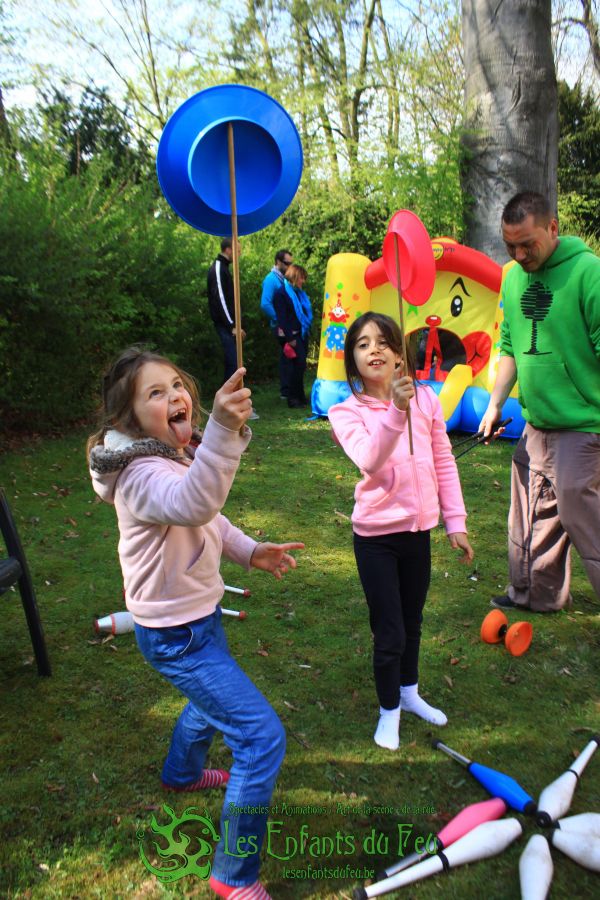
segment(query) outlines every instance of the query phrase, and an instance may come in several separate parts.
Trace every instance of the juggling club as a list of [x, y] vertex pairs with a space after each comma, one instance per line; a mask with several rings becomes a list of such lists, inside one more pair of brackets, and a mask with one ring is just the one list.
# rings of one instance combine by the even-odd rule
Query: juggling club
[[227, 585], [224, 585], [224, 591], [232, 593], [239, 594], [245, 597], [250, 597], [251, 593], [249, 589], [240, 588]]
[[119, 611], [94, 620], [94, 627], [97, 633], [123, 634], [134, 630], [134, 622], [132, 614], [127, 611]]
[[[134, 631], [134, 620], [132, 614], [128, 611], [119, 611], [94, 620], [94, 627], [97, 633], [121, 634]], [[238, 611], [221, 608], [222, 614], [227, 616], [238, 617], [243, 620], [247, 617], [246, 611]]]
[[526, 814], [533, 814], [536, 810], [536, 806], [532, 797], [511, 777], [504, 773], [470, 760], [450, 748], [438, 740], [433, 740], [432, 746], [441, 750], [466, 767], [469, 772], [474, 776], [493, 797], [501, 798], [512, 808], [519, 812]]
[[[488, 821], [496, 820], [502, 817], [507, 809], [507, 804], [498, 797], [469, 805], [452, 818], [439, 832], [435, 839], [436, 852], [444, 849], [465, 835], [478, 825]], [[401, 859], [386, 869], [378, 877], [378, 881], [387, 878], [432, 855], [429, 851], [425, 850], [420, 853], [413, 853]]]
[[567, 832], [557, 828], [551, 832], [548, 839], [551, 845], [555, 847], [581, 866], [600, 874], [600, 838], [580, 832]]
[[587, 812], [560, 819], [553, 823], [554, 827], [559, 828], [564, 831], [571, 832], [581, 832], [600, 838], [600, 813]]
[[538, 801], [536, 819], [539, 826], [548, 827], [556, 820], [562, 817], [569, 810], [572, 798], [579, 778], [600, 743], [600, 736], [596, 735], [590, 740], [570, 767], [554, 781], [543, 789]]
[[446, 870], [494, 856], [504, 851], [522, 832], [522, 826], [516, 818], [509, 818], [498, 821], [489, 821], [477, 826], [449, 847], [397, 874], [367, 887], [356, 888], [353, 893], [354, 900], [360, 900], [383, 895], [406, 885]]
[[550, 887], [554, 870], [552, 858], [546, 837], [535, 833], [530, 839], [520, 858], [519, 867], [521, 894], [521, 900], [546, 900]]

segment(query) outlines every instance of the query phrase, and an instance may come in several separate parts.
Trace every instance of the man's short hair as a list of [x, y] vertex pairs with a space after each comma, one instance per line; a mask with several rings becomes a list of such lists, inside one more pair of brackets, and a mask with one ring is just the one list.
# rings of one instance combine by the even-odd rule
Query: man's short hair
[[504, 208], [501, 219], [504, 224], [511, 225], [521, 224], [531, 214], [536, 224], [547, 226], [555, 214], [547, 198], [542, 194], [531, 191], [525, 191], [517, 194], [508, 202]]
[[223, 238], [221, 241], [220, 247], [222, 254], [225, 250], [233, 248], [232, 247], [232, 239], [230, 238]]
[[289, 250], [285, 249], [281, 249], [276, 252], [275, 257], [275, 263], [280, 262], [284, 262], [286, 256], [292, 256], [292, 254]]

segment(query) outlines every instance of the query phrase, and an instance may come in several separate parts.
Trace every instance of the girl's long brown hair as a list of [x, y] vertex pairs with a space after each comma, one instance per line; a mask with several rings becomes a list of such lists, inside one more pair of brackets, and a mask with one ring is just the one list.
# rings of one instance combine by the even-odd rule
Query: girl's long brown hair
[[[367, 312], [355, 320], [349, 329], [346, 338], [344, 348], [344, 361], [347, 380], [353, 395], [360, 399], [363, 387], [354, 356], [354, 349], [365, 326], [372, 322], [382, 335], [393, 352], [402, 356], [402, 336], [399, 326], [393, 318], [383, 314], [371, 312]], [[416, 378], [416, 368], [410, 348], [407, 343], [404, 370], [415, 382]]]
[[88, 459], [92, 447], [101, 442], [108, 430], [115, 428], [134, 438], [141, 438], [145, 436], [141, 431], [133, 410], [137, 376], [143, 365], [149, 362], [164, 364], [173, 369], [180, 377], [192, 400], [192, 420], [197, 421], [201, 410], [198, 389], [194, 378], [164, 356], [140, 346], [132, 346], [123, 351], [114, 361], [105, 374], [102, 383], [102, 403], [99, 416], [100, 427], [88, 439], [86, 449]]

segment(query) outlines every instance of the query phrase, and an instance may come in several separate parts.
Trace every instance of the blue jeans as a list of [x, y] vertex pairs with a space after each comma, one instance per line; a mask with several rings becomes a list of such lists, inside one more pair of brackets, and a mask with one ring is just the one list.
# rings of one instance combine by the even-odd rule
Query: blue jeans
[[[275, 712], [230, 654], [221, 622], [221, 611], [218, 607], [213, 615], [179, 626], [153, 629], [135, 624], [136, 638], [140, 649], [147, 661], [182, 692], [189, 700], [176, 724], [162, 774], [163, 782], [175, 786], [183, 786], [199, 778], [204, 768], [206, 755], [216, 730], [220, 731], [233, 756], [221, 819], [221, 837], [215, 852], [212, 873], [219, 880], [234, 887], [253, 883], [258, 878], [260, 850], [265, 835], [268, 813], [254, 810], [269, 806], [277, 775], [285, 754], [285, 731]], [[252, 807], [253, 812], [230, 813], [231, 804], [237, 808]], [[236, 849], [251, 851], [244, 857]]]

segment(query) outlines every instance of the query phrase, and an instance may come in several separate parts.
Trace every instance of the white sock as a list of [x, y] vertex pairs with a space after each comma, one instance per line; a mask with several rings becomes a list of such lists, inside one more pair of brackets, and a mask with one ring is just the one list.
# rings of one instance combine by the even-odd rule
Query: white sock
[[446, 715], [440, 710], [428, 704], [418, 693], [418, 684], [415, 684], [401, 687], [401, 701], [400, 705], [402, 710], [413, 713], [426, 721], [438, 726], [442, 726], [446, 725], [448, 720]]
[[375, 743], [384, 748], [392, 750], [397, 750], [400, 742], [399, 738], [400, 706], [395, 709], [388, 710], [380, 707], [380, 717], [374, 737]]

